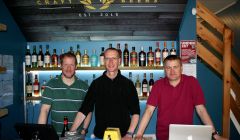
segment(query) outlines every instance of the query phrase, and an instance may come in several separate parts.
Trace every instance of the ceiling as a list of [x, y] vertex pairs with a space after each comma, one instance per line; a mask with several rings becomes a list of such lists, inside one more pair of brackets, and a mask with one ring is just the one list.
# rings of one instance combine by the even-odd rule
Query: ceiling
[[[81, 41], [104, 40], [175, 40], [177, 37], [179, 28], [187, 0], [117, 0], [113, 1], [109, 0], [82, 0], [83, 4], [78, 0], [4, 0], [4, 1], [27, 40], [28, 42], [45, 41]], [[86, 2], [91, 3], [87, 9]], [[88, 9], [90, 8], [97, 8], [94, 10]], [[100, 10], [100, 8], [106, 8], [108, 9]], [[108, 4], [111, 4], [107, 8]]]

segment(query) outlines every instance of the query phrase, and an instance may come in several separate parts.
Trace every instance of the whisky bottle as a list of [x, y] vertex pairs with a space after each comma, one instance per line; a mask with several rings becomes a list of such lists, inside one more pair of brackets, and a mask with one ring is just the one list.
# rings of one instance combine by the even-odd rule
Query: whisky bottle
[[60, 60], [60, 65], [62, 62], [62, 58], [64, 53], [64, 49], [61, 49], [61, 54], [59, 58]]
[[44, 63], [45, 67], [50, 67], [50, 56], [49, 49], [49, 45], [46, 45], [46, 52], [44, 56]]
[[154, 66], [154, 54], [152, 50], [152, 47], [149, 47], [149, 52], [147, 54], [147, 65], [150, 66]]
[[52, 64], [52, 67], [58, 67], [58, 55], [56, 53], [56, 49], [53, 49], [53, 53], [51, 58], [52, 62], [51, 60]]
[[161, 64], [161, 50], [159, 46], [159, 42], [156, 42], [155, 56], [155, 66], [160, 66]]
[[175, 47], [174, 42], [172, 42], [172, 46], [170, 50], [170, 55], [176, 55], [176, 51]]
[[168, 51], [166, 42], [164, 42], [164, 49], [162, 51], [162, 63], [167, 56], [168, 56], [169, 52]]
[[40, 45], [39, 48], [39, 52], [37, 58], [38, 67], [43, 67], [44, 61], [44, 56], [42, 50], [42, 45]]
[[34, 94], [35, 97], [39, 97], [40, 96], [39, 93], [39, 88], [40, 84], [39, 84], [37, 75], [35, 75], [35, 80], [33, 84], [33, 88]]
[[138, 63], [137, 60], [138, 60], [137, 56], [137, 52], [135, 51], [135, 47], [132, 47], [132, 52], [130, 54], [130, 66], [133, 67], [137, 67]]
[[117, 43], [117, 49], [119, 54], [120, 62], [120, 67], [122, 64], [122, 52], [120, 47], [120, 43]]
[[102, 47], [102, 51], [100, 55], [100, 67], [103, 67], [104, 65], [104, 47]]
[[36, 46], [34, 44], [33, 48], [33, 52], [31, 57], [32, 59], [32, 67], [35, 68], [37, 67], [37, 59]]
[[31, 73], [27, 73], [27, 77], [26, 82], [27, 80], [26, 85], [26, 96], [28, 97], [32, 97], [32, 91], [33, 89], [32, 84]]
[[89, 57], [87, 53], [87, 52], [86, 48], [84, 51], [84, 55], [82, 57], [82, 66], [84, 67], [88, 67], [89, 65]]
[[151, 92], [153, 84], [154, 86], [153, 73], [150, 73], [149, 87], [149, 95]]
[[139, 66], [146, 66], [146, 53], [144, 51], [143, 47], [141, 47], [141, 51], [139, 53]]
[[129, 57], [128, 44], [125, 44], [125, 48], [123, 52], [123, 56], [124, 62], [123, 61], [124, 65], [123, 63], [124, 67], [128, 67], [129, 65]]
[[135, 85], [138, 95], [139, 96], [141, 96], [141, 84], [139, 79], [139, 75], [137, 75], [137, 77]]
[[68, 130], [69, 132], [68, 123], [68, 117], [66, 116], [64, 116], [64, 118], [63, 125], [64, 123], [63, 129], [61, 135], [61, 137], [65, 137], [66, 135], [65, 134]]
[[142, 95], [143, 97], [147, 97], [148, 95], [148, 81], [146, 79], [146, 73], [144, 73], [142, 84]]
[[98, 56], [96, 55], [96, 51], [97, 50], [93, 49], [93, 52], [91, 56], [91, 67], [97, 67], [98, 65]]
[[29, 45], [27, 45], [27, 47], [25, 55], [25, 66], [29, 68], [31, 67], [31, 57]]
[[77, 50], [75, 56], [76, 54], [77, 63], [77, 67], [80, 67], [81, 65], [81, 59], [80, 46], [81, 45], [77, 44]]

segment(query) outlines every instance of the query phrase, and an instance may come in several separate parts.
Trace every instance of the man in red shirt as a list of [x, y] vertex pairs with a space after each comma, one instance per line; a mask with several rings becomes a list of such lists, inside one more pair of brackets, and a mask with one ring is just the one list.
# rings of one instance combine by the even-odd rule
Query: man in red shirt
[[182, 74], [182, 65], [180, 57], [174, 55], [170, 55], [163, 61], [164, 65], [165, 77], [157, 81], [152, 88], [151, 93], [148, 99], [146, 108], [137, 133], [135, 140], [141, 140], [144, 133], [146, 127], [156, 107], [158, 108], [157, 119], [156, 134], [157, 140], [168, 140], [169, 128], [169, 124], [193, 124], [193, 120], [194, 108], [196, 108], [196, 110], [203, 123], [206, 125], [211, 125], [214, 139], [224, 139], [218, 135], [204, 105], [205, 104], [204, 95], [199, 83], [194, 77]]

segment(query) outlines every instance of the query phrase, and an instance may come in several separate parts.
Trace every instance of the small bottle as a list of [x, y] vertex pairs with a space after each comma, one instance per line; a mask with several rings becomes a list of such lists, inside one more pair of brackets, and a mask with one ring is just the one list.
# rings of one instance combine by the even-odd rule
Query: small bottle
[[143, 97], [147, 97], [148, 95], [148, 83], [146, 79], [146, 73], [144, 73], [142, 84], [142, 95]]
[[74, 54], [73, 47], [71, 45], [70, 48], [69, 52], [73, 54]]
[[138, 64], [137, 63], [138, 58], [137, 57], [137, 52], [135, 51], [135, 47], [132, 47], [132, 52], [130, 54], [130, 66], [133, 67], [137, 67]]
[[146, 53], [144, 51], [143, 47], [141, 47], [141, 51], [139, 53], [139, 66], [146, 66]]
[[176, 55], [176, 51], [174, 43], [174, 40], [172, 43], [172, 48], [170, 50], [170, 55]]
[[29, 45], [27, 45], [27, 47], [25, 57], [25, 66], [29, 68], [31, 67], [31, 57]]
[[29, 73], [27, 73], [27, 78], [26, 82], [27, 80], [26, 85], [26, 96], [28, 97], [32, 97], [32, 92], [33, 88], [32, 85], [31, 74]]
[[44, 63], [44, 56], [42, 50], [42, 45], [40, 45], [39, 48], [39, 52], [37, 58], [38, 67], [43, 67]]
[[153, 84], [154, 86], [153, 73], [150, 73], [149, 87], [149, 95], [151, 92]]
[[135, 85], [138, 95], [139, 96], [141, 96], [141, 84], [139, 79], [139, 75], [137, 75], [137, 77]]
[[39, 97], [40, 96], [39, 93], [39, 85], [41, 84], [39, 84], [37, 75], [35, 75], [35, 80], [33, 84], [33, 88], [34, 94], [35, 97]]
[[167, 56], [168, 56], [169, 52], [168, 51], [166, 42], [164, 42], [164, 49], [162, 51], [162, 63]]
[[129, 65], [129, 57], [128, 44], [125, 44], [125, 48], [123, 52], [123, 56], [124, 62], [123, 60], [124, 65], [123, 63], [124, 67], [128, 67]]
[[46, 80], [43, 80], [43, 83], [41, 87], [41, 95], [42, 95], [45, 89], [46, 85]]
[[102, 51], [100, 55], [100, 67], [103, 67], [105, 65], [104, 62], [104, 47], [102, 47]]
[[154, 54], [152, 50], [152, 47], [149, 47], [149, 52], [147, 54], [147, 65], [151, 67], [152, 66], [154, 66]]
[[87, 50], [84, 50], [84, 55], [82, 57], [82, 66], [87, 67], [89, 66], [89, 57], [87, 53]]
[[109, 47], [110, 48], [112, 48], [112, 44], [110, 42]]
[[156, 42], [155, 56], [155, 66], [160, 66], [161, 64], [161, 50], [159, 46], [159, 42]]
[[93, 49], [93, 52], [91, 56], [91, 67], [97, 67], [98, 65], [98, 56], [96, 55], [96, 51], [97, 50]]
[[68, 123], [68, 117], [66, 116], [64, 116], [64, 118], [63, 125], [64, 123], [63, 129], [61, 135], [61, 137], [65, 137], [65, 134], [68, 130], [69, 132]]
[[80, 67], [81, 65], [81, 59], [80, 46], [81, 45], [77, 44], [77, 50], [75, 56], [76, 54], [77, 63], [77, 67]]
[[52, 59], [51, 63], [52, 61], [52, 67], [58, 67], [58, 55], [56, 53], [56, 49], [53, 49], [53, 53], [51, 59], [52, 57], [51, 61]]
[[32, 59], [32, 66], [33, 68], [37, 68], [37, 57], [36, 48], [35, 44], [33, 48]]
[[44, 56], [44, 63], [45, 67], [50, 67], [50, 56], [49, 49], [49, 45], [46, 45], [46, 52]]
[[120, 67], [122, 64], [122, 52], [120, 47], [120, 43], [117, 43], [117, 49], [119, 54], [120, 62]]

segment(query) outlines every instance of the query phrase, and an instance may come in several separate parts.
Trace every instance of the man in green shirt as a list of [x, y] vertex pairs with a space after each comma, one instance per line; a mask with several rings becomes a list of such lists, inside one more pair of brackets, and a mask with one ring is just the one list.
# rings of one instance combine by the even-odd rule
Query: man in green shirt
[[[39, 124], [46, 124], [49, 112], [51, 112], [51, 122], [55, 129], [58, 135], [61, 135], [61, 131], [63, 130], [63, 124], [64, 116], [68, 116], [69, 128], [70, 128], [78, 111], [79, 107], [82, 103], [85, 97], [88, 87], [86, 83], [79, 79], [75, 76], [75, 73], [77, 62], [75, 55], [71, 53], [64, 53], [61, 62], [62, 74], [59, 76], [50, 80], [46, 85], [46, 87], [42, 96], [41, 102], [42, 104], [38, 121]], [[87, 118], [88, 118], [85, 122], [83, 127], [86, 128], [88, 127], [91, 118], [91, 114], [89, 114]], [[81, 132], [82, 134], [85, 132]]]

